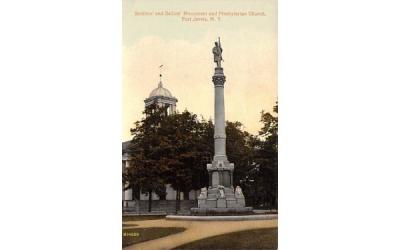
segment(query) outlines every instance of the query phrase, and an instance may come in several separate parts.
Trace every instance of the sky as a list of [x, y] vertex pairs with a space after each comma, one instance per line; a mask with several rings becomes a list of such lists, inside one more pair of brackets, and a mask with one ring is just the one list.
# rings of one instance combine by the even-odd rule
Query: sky
[[[257, 134], [262, 125], [259, 121], [261, 110], [272, 112], [272, 108], [277, 100], [277, 0], [271, 0], [163, 0], [123, 0], [123, 121], [122, 136], [124, 141], [131, 139], [130, 128], [134, 127], [134, 122], [139, 120], [143, 117], [144, 99], [148, 97], [151, 91], [157, 87], [160, 73], [159, 66], [163, 64], [163, 85], [178, 99], [177, 110], [182, 111], [187, 110], [207, 119], [213, 119], [214, 109], [214, 87], [211, 81], [215, 66], [213, 59], [212, 49], [216, 40], [220, 37], [223, 50], [224, 61], [222, 65], [226, 77], [225, 90], [225, 119], [231, 121], [239, 121], [244, 125], [244, 129], [253, 134]], [[167, 12], [173, 12], [240, 12], [264, 12], [264, 16], [220, 16], [220, 20], [205, 22], [200, 21], [184, 22], [180, 16], [155, 16], [155, 12]], [[138, 16], [134, 12], [153, 12], [153, 16]]]

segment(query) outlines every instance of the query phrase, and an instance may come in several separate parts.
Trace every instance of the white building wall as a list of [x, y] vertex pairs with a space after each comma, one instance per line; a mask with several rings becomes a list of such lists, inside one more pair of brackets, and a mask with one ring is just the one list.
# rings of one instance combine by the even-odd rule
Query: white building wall
[[[140, 192], [140, 200], [147, 200], [149, 199], [149, 195], [146, 193], [144, 193]], [[159, 200], [159, 196], [154, 192], [152, 192], [152, 200]]]
[[[167, 184], [166, 187], [166, 200], [175, 200], [176, 198], [176, 190], [173, 189], [170, 184]], [[189, 193], [189, 200], [196, 200], [199, 194], [199, 191], [193, 190], [192, 189]], [[125, 191], [125, 200], [128, 200], [128, 197], [131, 197], [129, 200], [133, 199], [132, 198], [132, 191], [131, 189]], [[149, 199], [148, 194], [140, 193], [140, 200], [147, 200]], [[154, 191], [152, 194], [152, 200], [159, 200], [160, 198]], [[180, 199], [183, 200], [184, 200], [184, 193], [182, 192], [180, 192]]]
[[[176, 190], [173, 189], [170, 184], [167, 184], [166, 187], [167, 194], [166, 196], [166, 200], [176, 200], [176, 192], [177, 194]], [[180, 199], [183, 200], [184, 198], [184, 193], [182, 192], [180, 192]]]
[[166, 200], [175, 200], [176, 195], [176, 191], [172, 188], [170, 184], [167, 184], [166, 187]]
[[128, 189], [124, 191], [124, 200], [131, 200], [133, 199], [132, 194], [132, 189]]

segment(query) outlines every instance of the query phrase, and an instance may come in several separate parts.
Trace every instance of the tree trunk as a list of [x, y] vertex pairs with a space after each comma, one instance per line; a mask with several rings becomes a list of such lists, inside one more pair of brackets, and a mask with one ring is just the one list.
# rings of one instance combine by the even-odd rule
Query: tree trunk
[[177, 214], [180, 209], [180, 191], [178, 188], [176, 191], [176, 200], [175, 213]]
[[152, 208], [152, 190], [150, 190], [149, 193], [148, 208], [148, 212], [151, 212]]
[[258, 205], [258, 187], [257, 180], [255, 177], [255, 202], [254, 207], [256, 208]]
[[184, 200], [189, 200], [189, 191], [185, 191], [184, 194]]

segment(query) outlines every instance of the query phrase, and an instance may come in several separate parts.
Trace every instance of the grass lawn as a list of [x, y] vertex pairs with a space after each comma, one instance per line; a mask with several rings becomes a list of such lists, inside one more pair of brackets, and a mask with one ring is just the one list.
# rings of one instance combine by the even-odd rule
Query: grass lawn
[[165, 215], [139, 215], [135, 216], [123, 216], [122, 219], [123, 222], [132, 221], [152, 220], [163, 219], [167, 216]]
[[123, 229], [122, 234], [122, 246], [124, 247], [138, 243], [164, 237], [169, 235], [178, 233], [182, 232], [186, 229], [185, 228], [179, 227], [173, 227], [161, 228], [154, 227], [150, 228], [139, 228]]
[[211, 237], [191, 242], [187, 244], [174, 248], [175, 250], [192, 249], [233, 249], [258, 249], [273, 250], [277, 249], [278, 241], [278, 232], [277, 228], [267, 228], [263, 229], [258, 229], [236, 232]]
[[123, 223], [122, 226], [123, 227], [133, 227], [138, 225], [136, 224], [127, 224]]

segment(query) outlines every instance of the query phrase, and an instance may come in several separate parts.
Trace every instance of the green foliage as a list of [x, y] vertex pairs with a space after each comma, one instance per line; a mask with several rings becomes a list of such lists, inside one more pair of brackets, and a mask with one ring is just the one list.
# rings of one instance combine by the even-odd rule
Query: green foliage
[[[128, 151], [132, 156], [131, 162], [132, 166], [124, 175], [125, 181], [129, 182], [131, 186], [139, 186], [142, 192], [151, 194], [151, 190], [162, 196], [165, 191], [165, 184], [171, 184], [172, 187], [179, 192], [188, 192], [192, 189], [197, 189], [206, 185], [207, 179], [207, 173], [205, 167], [205, 156], [210, 155], [210, 151], [203, 148], [209, 148], [207, 136], [209, 132], [210, 124], [203, 121], [198, 121], [197, 116], [185, 110], [183, 113], [179, 114], [166, 115], [165, 108], [155, 106], [151, 106], [146, 109], [144, 113], [146, 117], [135, 124], [135, 128], [131, 130], [133, 137]], [[177, 210], [179, 210], [179, 204], [177, 204]], [[177, 196], [178, 200], [181, 196]]]
[[235, 164], [234, 177], [234, 185], [240, 185], [242, 188], [248, 203], [255, 207], [272, 208], [277, 208], [278, 182], [278, 119], [277, 115], [278, 107], [277, 105], [273, 107], [274, 114], [262, 111], [260, 121], [263, 125], [258, 136], [250, 134], [244, 130], [241, 122], [227, 122], [226, 128], [227, 140], [227, 153], [229, 160]]
[[[142, 120], [135, 123], [135, 127], [131, 129], [133, 138], [126, 152], [131, 155], [130, 167], [123, 173], [123, 183], [129, 183], [128, 187], [150, 194], [153, 190], [159, 195], [165, 195], [165, 184], [171, 184], [173, 188], [179, 192], [188, 192], [193, 189], [197, 190], [208, 185], [208, 176], [206, 168], [206, 164], [211, 162], [214, 151], [214, 127], [211, 120], [198, 119], [197, 115], [186, 110], [181, 113], [173, 114], [168, 116], [165, 108], [153, 105], [146, 108], [144, 112], [145, 116]], [[242, 186], [245, 196], [253, 201], [253, 206], [267, 206], [271, 208], [277, 208], [278, 140], [278, 120], [277, 116], [278, 106], [276, 105], [272, 114], [261, 111], [261, 121], [263, 125], [258, 135], [252, 135], [245, 131], [241, 122], [226, 122], [227, 144], [227, 154], [230, 162], [235, 163], [234, 184]], [[180, 196], [177, 196], [177, 206], [175, 210], [179, 210], [179, 202]], [[151, 195], [149, 195], [149, 206], [151, 206]]]
[[273, 111], [274, 109], [274, 114], [267, 113], [263, 111], [261, 113], [261, 122], [264, 124], [259, 133], [262, 139], [260, 140], [258, 149], [256, 150], [255, 161], [259, 167], [259, 171], [258, 180], [263, 183], [261, 191], [264, 205], [266, 204], [268, 207], [277, 208], [278, 190], [278, 119], [277, 115], [278, 109], [278, 105], [275, 105]]
[[135, 128], [131, 129], [133, 137], [131, 144], [128, 150], [132, 158], [130, 163], [132, 166], [128, 169], [129, 183], [134, 186], [136, 185], [141, 188], [142, 192], [151, 193], [152, 190], [159, 191], [164, 188], [164, 181], [161, 176], [165, 170], [164, 166], [160, 164], [161, 157], [165, 149], [162, 145], [165, 138], [159, 133], [161, 125], [165, 122], [166, 114], [165, 116], [166, 109], [157, 107], [153, 105], [147, 108], [143, 113], [147, 116], [139, 122], [135, 122]]
[[249, 169], [249, 162], [251, 162], [253, 155], [253, 151], [251, 145], [251, 140], [254, 139], [248, 132], [243, 130], [243, 125], [239, 122], [231, 122], [227, 121], [226, 126], [227, 141], [226, 144], [229, 161], [235, 163], [234, 176], [234, 185], [240, 185], [240, 180], [244, 178]]

